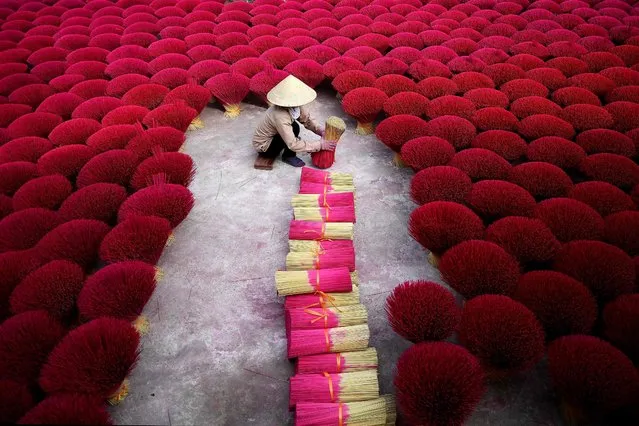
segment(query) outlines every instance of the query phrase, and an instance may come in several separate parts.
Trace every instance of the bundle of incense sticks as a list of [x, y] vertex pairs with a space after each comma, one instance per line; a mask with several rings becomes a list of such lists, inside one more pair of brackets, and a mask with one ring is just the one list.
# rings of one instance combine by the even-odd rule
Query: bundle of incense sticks
[[321, 183], [303, 181], [300, 183], [300, 187], [299, 194], [324, 194], [335, 193], [354, 192], [355, 190], [354, 185], [325, 185]]
[[310, 182], [321, 183], [325, 185], [336, 185], [340, 186], [347, 185], [353, 186], [353, 177], [351, 173], [328, 172], [307, 167], [303, 167], [301, 174], [301, 182]]
[[344, 249], [354, 249], [353, 240], [334, 240], [336, 241], [328, 240], [321, 241], [305, 240], [289, 240], [289, 251], [294, 252], [320, 252], [325, 250]]
[[290, 388], [289, 407], [293, 407], [300, 402], [311, 402], [326, 403], [345, 402], [364, 401], [379, 398], [379, 384], [376, 370], [365, 370], [356, 372], [333, 374], [328, 373], [316, 374], [302, 374], [294, 376], [290, 379]]
[[354, 205], [355, 201], [353, 192], [329, 193], [319, 192], [321, 193], [303, 194], [298, 194], [292, 197], [291, 203], [293, 207], [328, 207], [349, 206]]
[[396, 411], [394, 399], [391, 395], [385, 395], [381, 397], [373, 400], [345, 403], [323, 403], [299, 402], [296, 406], [295, 426], [378, 426], [395, 425], [396, 415]]
[[279, 296], [285, 296], [314, 293], [318, 294], [326, 292], [335, 292], [339, 293], [352, 291], [353, 284], [358, 285], [359, 281], [356, 272], [350, 273], [347, 267], [341, 267], [332, 269], [317, 269], [305, 271], [276, 271], [275, 276], [276, 288]]
[[296, 295], [286, 297], [285, 302], [285, 309], [304, 308], [338, 307], [343, 306], [355, 305], [360, 303], [360, 295], [358, 285], [353, 285], [351, 292], [341, 293], [331, 293], [317, 292], [313, 294]]
[[323, 207], [294, 207], [294, 216], [295, 220], [313, 221], [320, 222], [355, 222], [355, 210], [353, 205], [349, 206]]
[[366, 350], [360, 351], [331, 354], [323, 354], [299, 357], [296, 366], [296, 374], [301, 374], [322, 373], [326, 372], [331, 374], [338, 373], [360, 371], [373, 369], [377, 369], [378, 365], [378, 358], [376, 348], [367, 348]]
[[347, 267], [351, 272], [355, 271], [355, 253], [353, 249], [342, 249], [326, 250], [318, 252], [291, 252], [287, 255], [286, 262], [286, 268], [291, 271], [317, 269], [329, 269], [343, 267]]
[[306, 355], [312, 355], [326, 353], [343, 352], [363, 350], [368, 347], [370, 334], [367, 324], [327, 329], [313, 329], [291, 330], [288, 340], [288, 358], [295, 358]]
[[354, 223], [335, 223], [317, 222], [293, 220], [290, 225], [289, 234], [289, 239], [296, 240], [353, 240]]
[[366, 324], [368, 317], [366, 308], [360, 304], [359, 305], [325, 308], [297, 308], [286, 310], [286, 318], [287, 328], [291, 330], [296, 329], [317, 329], [342, 327]]

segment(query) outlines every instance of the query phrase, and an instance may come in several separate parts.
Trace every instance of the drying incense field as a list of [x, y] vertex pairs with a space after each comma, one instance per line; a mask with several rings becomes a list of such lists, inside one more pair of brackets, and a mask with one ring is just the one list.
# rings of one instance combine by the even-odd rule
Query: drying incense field
[[[0, 4], [0, 423], [79, 424], [173, 424], [338, 426], [354, 424], [358, 415], [376, 424], [440, 425], [639, 424], [639, 30], [639, 3], [619, 0], [257, 0], [253, 2], [212, 0], [3, 0]], [[272, 172], [253, 170], [252, 132], [266, 109], [266, 93], [290, 74], [320, 92], [311, 108], [318, 122], [335, 115], [347, 121], [332, 169], [301, 172], [277, 161]], [[350, 210], [356, 224], [342, 223], [326, 198], [337, 193], [339, 179], [352, 180]], [[312, 260], [294, 291], [280, 282], [274, 271], [291, 270], [289, 250]], [[291, 197], [310, 192], [317, 221], [294, 221]], [[377, 361], [348, 364], [369, 347], [376, 349]], [[296, 296], [311, 297], [316, 304], [284, 310]], [[339, 307], [335, 302], [359, 292], [360, 305]], [[313, 249], [293, 250], [288, 238], [309, 243]], [[342, 277], [333, 290], [319, 275]], [[313, 356], [329, 353], [329, 361], [312, 366]], [[326, 248], [341, 242], [350, 252]], [[344, 261], [326, 269], [325, 259]]]

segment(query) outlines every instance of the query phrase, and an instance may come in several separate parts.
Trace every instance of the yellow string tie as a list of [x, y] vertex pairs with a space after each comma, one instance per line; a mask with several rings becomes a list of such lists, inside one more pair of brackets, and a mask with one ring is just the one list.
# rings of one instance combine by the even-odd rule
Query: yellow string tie
[[343, 426], [343, 405], [340, 401], [338, 409], [338, 424], [339, 426]]
[[341, 373], [341, 367], [342, 369], [341, 362], [341, 356], [339, 353], [337, 354], [336, 355], [337, 373]]
[[328, 379], [329, 392], [330, 394], [331, 402], [335, 402], [335, 398], [334, 394], [333, 383], [332, 378], [330, 374], [326, 372], [323, 372], [324, 376]]
[[329, 329], [327, 328], [322, 329], [324, 330], [326, 346], [326, 352], [330, 352], [331, 346], [330, 347]]

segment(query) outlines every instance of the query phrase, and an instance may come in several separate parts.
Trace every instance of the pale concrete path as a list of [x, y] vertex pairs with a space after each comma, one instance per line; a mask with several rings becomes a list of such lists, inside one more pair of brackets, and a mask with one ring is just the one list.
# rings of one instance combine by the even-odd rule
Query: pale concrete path
[[[176, 242], [165, 251], [160, 263], [166, 275], [145, 310], [151, 322], [151, 331], [143, 339], [140, 360], [131, 378], [131, 395], [118, 407], [111, 410], [116, 424], [194, 425], [284, 425], [290, 422], [288, 410], [288, 379], [292, 373], [292, 365], [287, 361], [282, 300], [275, 295], [273, 276], [275, 269], [283, 268], [287, 251], [287, 232], [292, 213], [289, 203], [299, 184], [299, 171], [277, 160], [273, 172], [257, 171], [252, 168], [255, 154], [250, 144], [252, 133], [265, 110], [261, 107], [245, 105], [242, 114], [237, 120], [226, 120], [220, 110], [207, 108], [202, 115], [206, 129], [187, 134], [186, 151], [196, 162], [198, 170], [191, 188], [197, 202], [189, 217], [175, 230]], [[354, 134], [354, 121], [348, 120], [349, 127], [340, 144], [333, 170], [354, 173], [357, 195], [357, 219], [355, 243], [363, 303], [368, 307], [373, 346], [377, 347], [380, 357], [380, 382], [383, 393], [392, 392], [392, 378], [396, 359], [409, 344], [393, 333], [387, 323], [384, 311], [385, 298], [397, 283], [411, 279], [427, 279], [440, 281], [438, 273], [427, 264], [425, 253], [407, 234], [407, 217], [415, 206], [407, 196], [412, 171], [393, 167], [391, 152], [373, 136], [361, 137]], [[499, 425], [554, 424], [553, 412], [540, 381], [529, 378], [510, 389], [501, 389], [489, 394], [471, 421], [473, 425]], [[345, 116], [333, 94], [322, 93], [314, 105], [315, 114], [321, 122], [329, 115]]]

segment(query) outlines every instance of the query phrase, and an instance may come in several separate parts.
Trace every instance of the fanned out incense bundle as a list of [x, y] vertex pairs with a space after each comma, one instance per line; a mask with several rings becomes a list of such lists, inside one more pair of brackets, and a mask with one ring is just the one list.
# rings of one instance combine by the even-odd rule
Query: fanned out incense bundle
[[354, 249], [353, 242], [352, 240], [319, 241], [308, 240], [289, 240], [289, 251], [294, 252], [320, 252], [325, 250], [346, 249]]
[[364, 401], [379, 398], [379, 384], [376, 370], [366, 370], [364, 371], [336, 374], [325, 373], [321, 374], [304, 374], [293, 376], [290, 380], [290, 388], [289, 407], [295, 407], [298, 402], [311, 402], [326, 403], [345, 402]]
[[330, 269], [343, 267], [347, 267], [351, 273], [355, 271], [355, 253], [353, 248], [345, 249], [326, 250], [318, 252], [290, 252], [286, 258], [286, 268], [290, 271], [295, 271], [317, 269]]
[[360, 297], [359, 288], [357, 285], [353, 285], [351, 292], [341, 293], [328, 293], [318, 292], [314, 294], [308, 294], [289, 296], [285, 298], [285, 309], [304, 308], [317, 308], [333, 306], [334, 307], [356, 305], [360, 303]]
[[341, 327], [351, 326], [365, 324], [368, 318], [367, 311], [364, 305], [359, 305], [325, 308], [295, 308], [286, 311], [286, 321], [287, 329], [291, 330], [296, 329], [317, 329]]
[[353, 238], [354, 224], [342, 222], [336, 223], [332, 223], [305, 221], [293, 220], [290, 225], [289, 234], [289, 239], [294, 240], [352, 240]]
[[325, 185], [321, 183], [301, 181], [300, 185], [299, 194], [329, 194], [333, 193], [354, 192], [356, 188], [352, 185]]
[[379, 398], [367, 401], [363, 401], [346, 403], [319, 403], [299, 402], [296, 406], [295, 426], [378, 426], [395, 425], [396, 416], [394, 398], [390, 395], [386, 395]]
[[356, 272], [350, 273], [347, 267], [342, 267], [331, 269], [317, 269], [305, 271], [276, 271], [275, 277], [276, 288], [279, 296], [286, 296], [315, 293], [320, 294], [324, 292], [335, 292], [339, 293], [352, 291], [353, 285], [359, 285], [358, 277]]
[[[340, 117], [331, 116], [327, 118], [325, 125], [325, 129], [323, 138], [327, 141], [338, 143], [346, 128], [346, 124]], [[335, 159], [335, 150], [331, 151], [322, 151], [311, 153], [311, 158], [314, 165], [319, 168], [324, 169], [332, 166]]]
[[369, 348], [362, 351], [348, 352], [333, 354], [324, 354], [299, 357], [296, 366], [296, 374], [301, 374], [322, 373], [326, 372], [331, 374], [376, 369], [378, 366], [378, 358], [376, 348]]
[[367, 324], [362, 325], [316, 330], [291, 330], [290, 336], [288, 336], [288, 358], [296, 358], [300, 356], [326, 353], [356, 351], [364, 349], [368, 347], [370, 336], [370, 331]]
[[336, 185], [340, 186], [347, 185], [353, 186], [353, 177], [351, 173], [331, 172], [327, 172], [306, 167], [303, 167], [301, 174], [301, 182], [310, 182], [321, 183], [325, 185]]
[[294, 216], [295, 220], [313, 221], [320, 222], [330, 222], [334, 223], [345, 222], [355, 222], [355, 210], [353, 205], [349, 206], [327, 207], [294, 207]]
[[294, 207], [328, 207], [349, 206], [354, 205], [354, 196], [353, 192], [345, 192], [331, 193], [330, 191], [326, 193], [321, 192], [317, 193], [304, 193], [298, 194], [292, 197], [291, 204]]

